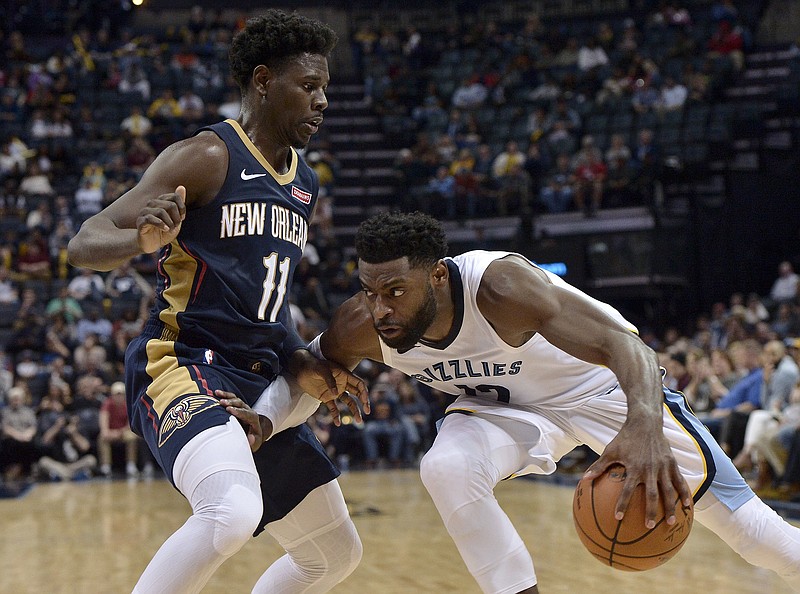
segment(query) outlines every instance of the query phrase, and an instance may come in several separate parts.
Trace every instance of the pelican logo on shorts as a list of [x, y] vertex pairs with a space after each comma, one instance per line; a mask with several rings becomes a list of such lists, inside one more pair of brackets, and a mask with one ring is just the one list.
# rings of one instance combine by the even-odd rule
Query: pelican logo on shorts
[[174, 433], [188, 424], [192, 417], [199, 413], [209, 409], [214, 406], [219, 406], [219, 402], [214, 398], [202, 395], [194, 395], [185, 398], [169, 410], [162, 419], [159, 435], [159, 447], [163, 446]]
[[292, 184], [291, 191], [292, 196], [296, 198], [305, 204], [309, 204], [311, 200], [312, 194], [299, 189]]

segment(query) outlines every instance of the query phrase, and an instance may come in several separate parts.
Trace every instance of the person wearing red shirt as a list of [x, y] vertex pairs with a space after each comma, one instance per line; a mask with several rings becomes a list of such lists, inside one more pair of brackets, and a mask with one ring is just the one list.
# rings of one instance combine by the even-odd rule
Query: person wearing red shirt
[[[577, 209], [586, 212], [588, 216], [593, 216], [599, 208], [602, 200], [604, 186], [608, 171], [607, 166], [594, 154], [590, 152], [585, 160], [578, 165], [575, 172], [576, 181], [575, 186], [575, 201]], [[587, 211], [586, 198], [587, 192], [590, 192], [590, 203]]]
[[98, 452], [100, 460], [100, 473], [105, 476], [110, 476], [111, 472], [112, 452], [112, 444], [121, 443], [125, 444], [126, 460], [126, 474], [130, 477], [136, 477], [138, 473], [137, 464], [138, 442], [138, 436], [132, 432], [129, 426], [126, 404], [125, 384], [121, 382], [114, 382], [111, 387], [109, 396], [101, 405], [99, 417], [100, 432], [98, 438]]

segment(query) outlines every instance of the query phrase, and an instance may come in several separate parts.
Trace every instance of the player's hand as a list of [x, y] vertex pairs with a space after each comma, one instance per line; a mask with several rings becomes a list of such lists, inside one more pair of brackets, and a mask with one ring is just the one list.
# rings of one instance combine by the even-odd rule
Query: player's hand
[[230, 414], [238, 419], [247, 432], [247, 436], [251, 451], [255, 452], [259, 449], [266, 439], [270, 437], [272, 433], [272, 422], [266, 417], [259, 415], [248, 405], [233, 393], [222, 390], [215, 390], [215, 395], [220, 401], [220, 403]]
[[606, 447], [599, 459], [586, 471], [585, 476], [593, 480], [601, 475], [613, 464], [622, 464], [626, 470], [626, 477], [624, 485], [617, 502], [615, 516], [618, 521], [622, 519], [635, 488], [640, 484], [644, 484], [646, 504], [645, 522], [648, 529], [655, 527], [657, 519], [659, 495], [663, 503], [668, 526], [674, 524], [677, 520], [675, 509], [679, 501], [685, 506], [691, 505], [692, 495], [685, 480], [679, 471], [678, 466], [667, 441], [660, 428], [652, 433], [626, 423], [617, 435]]
[[181, 185], [176, 188], [175, 192], [161, 195], [148, 201], [147, 205], [141, 210], [136, 222], [138, 233], [138, 242], [141, 249], [144, 253], [152, 253], [171, 242], [178, 234], [186, 214], [185, 200], [186, 196], [186, 188]]
[[[358, 403], [363, 409], [364, 413], [369, 414], [370, 410], [369, 394], [366, 385], [362, 379], [356, 376], [340, 365], [324, 359], [319, 359], [305, 349], [300, 349], [292, 355], [290, 371], [299, 386], [308, 394], [326, 404], [336, 422], [338, 418], [338, 408], [334, 414], [335, 400], [343, 396], [342, 401], [353, 411], [353, 404], [358, 410]], [[356, 419], [361, 419], [360, 411]], [[353, 403], [353, 397], [358, 400]], [[344, 395], [348, 392], [350, 396]]]

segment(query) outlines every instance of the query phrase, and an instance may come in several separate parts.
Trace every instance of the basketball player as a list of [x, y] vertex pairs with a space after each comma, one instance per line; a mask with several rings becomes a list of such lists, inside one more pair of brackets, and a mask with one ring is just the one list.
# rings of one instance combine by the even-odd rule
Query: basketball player
[[[338, 472], [307, 425], [291, 426], [262, 445], [260, 432], [249, 429], [251, 445], [241, 425], [214, 396], [222, 389], [253, 405], [267, 386], [276, 387], [276, 399], [285, 383], [278, 374], [287, 369], [309, 395], [329, 402], [348, 390], [366, 400], [364, 383], [344, 369], [315, 358], [294, 330], [287, 301], [295, 268], [300, 261], [318, 191], [317, 178], [295, 149], [305, 147], [323, 120], [329, 76], [327, 57], [337, 41], [335, 33], [323, 23], [273, 9], [250, 21], [233, 39], [230, 51], [231, 72], [243, 92], [240, 117], [211, 125], [162, 151], [136, 186], [84, 224], [68, 248], [72, 265], [108, 271], [139, 254], [160, 250], [156, 304], [143, 333], [130, 344], [125, 361], [129, 416], [133, 430], [144, 438], [167, 476], [191, 504], [193, 515], [159, 548], [133, 590], [141, 594], [199, 592], [217, 568], [252, 536], [266, 528], [287, 551], [258, 581], [253, 592], [324, 592], [349, 575], [361, 559], [361, 544], [336, 480]], [[267, 435], [295, 423], [268, 412]], [[273, 412], [286, 412], [276, 403]]]
[[[615, 309], [588, 296], [518, 254], [475, 250], [449, 259], [443, 230], [433, 218], [418, 214], [381, 214], [362, 223], [355, 237], [362, 291], [344, 303], [335, 313], [328, 329], [311, 344], [312, 350], [353, 369], [364, 357], [391, 366], [430, 386], [458, 396], [446, 414], [434, 444], [421, 461], [421, 477], [467, 567], [485, 593], [538, 592], [532, 558], [492, 493], [498, 481], [526, 473], [551, 474], [561, 456], [583, 443], [602, 455], [586, 472], [595, 478], [616, 462], [626, 466], [627, 478], [616, 508], [620, 519], [637, 484], [644, 483], [647, 497], [646, 526], [655, 526], [657, 501], [694, 500], [696, 517], [752, 564], [774, 570], [800, 593], [800, 533], [759, 500], [699, 421], [690, 412], [682, 395], [663, 387], [655, 353], [640, 340], [634, 328]], [[667, 523], [676, 522], [672, 509]]]

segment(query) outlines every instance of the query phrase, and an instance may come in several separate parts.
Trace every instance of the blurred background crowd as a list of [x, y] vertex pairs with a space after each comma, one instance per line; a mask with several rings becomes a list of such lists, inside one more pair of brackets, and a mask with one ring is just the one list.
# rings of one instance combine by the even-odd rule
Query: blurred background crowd
[[[331, 65], [330, 114], [341, 113], [349, 135], [325, 124], [304, 155], [320, 177], [320, 200], [291, 300], [299, 330], [309, 340], [324, 329], [334, 308], [359, 289], [350, 237], [359, 216], [381, 208], [421, 209], [452, 223], [451, 230], [504, 225], [510, 216], [528, 230], [545, 215], [585, 221], [624, 219], [627, 208], [640, 208], [656, 217], [664, 206], [667, 171], [703, 170], [715, 159], [728, 159], [739, 113], [754, 104], [731, 101], [756, 58], [756, 35], [770, 2], [722, 0], [689, 2], [644, 0], [592, 15], [577, 11], [556, 20], [493, 3], [479, 16], [463, 2], [450, 4], [464, 19], [404, 22], [356, 11], [340, 43], [343, 77]], [[170, 19], [125, 3], [81, 2], [7, 3], [0, 21], [0, 453], [3, 480], [66, 480], [125, 475], [132, 478], [154, 476], [153, 459], [127, 427], [122, 363], [126, 345], [141, 329], [152, 305], [156, 256], [143, 256], [105, 275], [68, 266], [65, 246], [83, 222], [134, 185], [159, 151], [203, 125], [239, 115], [239, 93], [228, 72], [227, 45], [248, 12], [190, 7]], [[743, 275], [734, 290], [671, 316], [637, 319], [643, 339], [659, 353], [669, 386], [681, 390], [753, 485], [769, 498], [791, 499], [800, 495], [800, 363], [799, 252], [789, 249], [769, 262], [769, 285]], [[338, 428], [322, 410], [309, 421], [332, 457], [344, 469], [415, 465], [435, 436], [435, 422], [453, 398], [380, 366], [364, 363], [356, 370], [369, 383], [373, 412], [361, 425], [347, 416]], [[800, 93], [800, 50], [791, 42], [775, 48], [786, 67], [779, 90], [795, 100]], [[505, 243], [491, 242], [477, 231], [463, 246], [518, 249], [518, 234]], [[593, 455], [580, 449], [563, 461], [561, 473], [584, 468]], [[526, 235], [530, 258], [536, 260], [537, 243]]]

